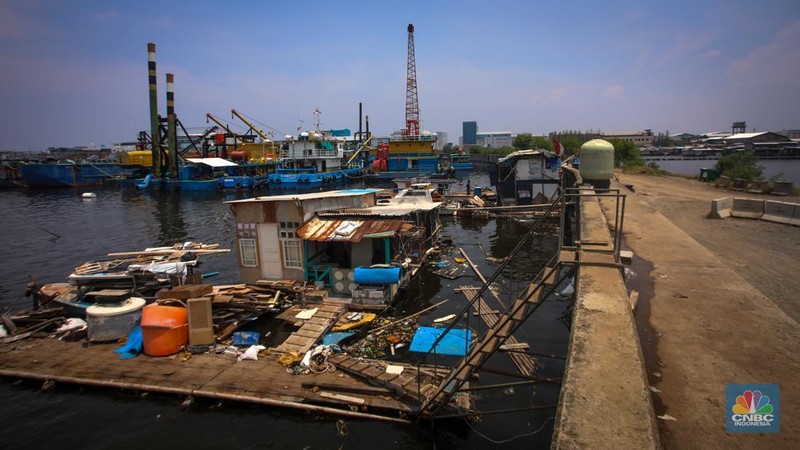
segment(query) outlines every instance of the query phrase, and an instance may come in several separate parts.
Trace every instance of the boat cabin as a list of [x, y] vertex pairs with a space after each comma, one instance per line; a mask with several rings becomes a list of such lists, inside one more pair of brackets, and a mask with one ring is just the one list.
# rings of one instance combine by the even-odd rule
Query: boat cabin
[[489, 170], [491, 186], [495, 186], [499, 201], [504, 205], [525, 205], [549, 203], [557, 191], [560, 181], [560, 158], [550, 151], [541, 150], [523, 150], [514, 152], [498, 160], [495, 166]]

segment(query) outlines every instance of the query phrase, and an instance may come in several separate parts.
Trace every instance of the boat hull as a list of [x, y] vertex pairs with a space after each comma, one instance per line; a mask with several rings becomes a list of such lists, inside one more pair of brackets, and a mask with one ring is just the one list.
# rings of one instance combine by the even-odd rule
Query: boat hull
[[73, 164], [57, 163], [55, 164], [30, 164], [20, 167], [20, 174], [28, 187], [35, 188], [66, 187], [81, 187], [102, 185], [105, 179], [130, 176], [136, 168], [112, 163], [87, 163]]

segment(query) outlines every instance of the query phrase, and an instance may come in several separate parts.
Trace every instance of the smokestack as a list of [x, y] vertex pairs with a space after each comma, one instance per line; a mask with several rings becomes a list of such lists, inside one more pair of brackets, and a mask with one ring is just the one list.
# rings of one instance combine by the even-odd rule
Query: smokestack
[[159, 122], [157, 103], [156, 59], [155, 55], [156, 47], [154, 43], [147, 43], [148, 53], [148, 71], [149, 93], [151, 131], [152, 150], [153, 172], [155, 177], [161, 177], [161, 160]]
[[174, 181], [178, 178], [177, 160], [176, 129], [176, 118], [174, 110], [174, 75], [171, 73], [166, 73], [166, 80], [167, 85], [166, 90], [167, 112], [168, 134], [169, 164], [170, 175]]
[[359, 102], [359, 126], [358, 137], [359, 141], [363, 141], [362, 128], [362, 104], [363, 103]]

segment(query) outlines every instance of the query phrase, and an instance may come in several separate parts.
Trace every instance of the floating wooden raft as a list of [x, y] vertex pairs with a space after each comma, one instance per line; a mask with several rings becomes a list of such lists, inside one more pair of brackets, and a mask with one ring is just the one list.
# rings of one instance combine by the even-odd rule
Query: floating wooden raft
[[302, 325], [300, 329], [294, 332], [281, 344], [276, 349], [276, 351], [286, 353], [290, 352], [305, 353], [324, 335], [341, 316], [347, 310], [343, 305], [333, 304], [324, 304], [319, 306], [315, 314]]

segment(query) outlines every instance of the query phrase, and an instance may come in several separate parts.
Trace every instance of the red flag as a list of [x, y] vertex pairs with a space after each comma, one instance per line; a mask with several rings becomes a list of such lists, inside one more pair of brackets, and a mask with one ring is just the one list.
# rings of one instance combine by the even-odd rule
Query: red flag
[[564, 150], [558, 139], [554, 139], [554, 152], [556, 156], [561, 156]]

